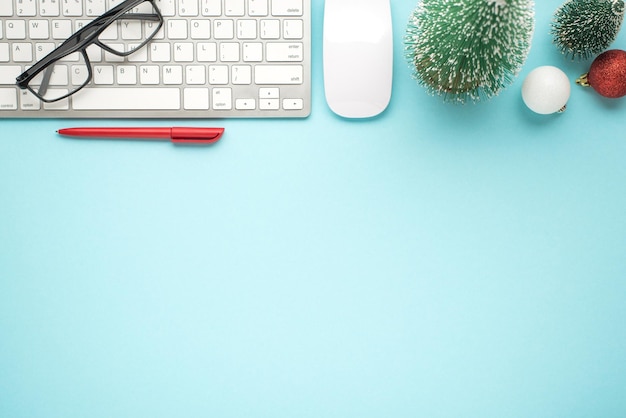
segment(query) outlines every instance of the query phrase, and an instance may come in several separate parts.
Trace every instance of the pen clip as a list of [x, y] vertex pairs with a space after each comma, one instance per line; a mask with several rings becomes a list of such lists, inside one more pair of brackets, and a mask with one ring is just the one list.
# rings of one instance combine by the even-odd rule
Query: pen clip
[[217, 142], [221, 137], [224, 131], [224, 128], [207, 128], [177, 127], [173, 127], [171, 130], [171, 139], [173, 143], [180, 144], [211, 144]]

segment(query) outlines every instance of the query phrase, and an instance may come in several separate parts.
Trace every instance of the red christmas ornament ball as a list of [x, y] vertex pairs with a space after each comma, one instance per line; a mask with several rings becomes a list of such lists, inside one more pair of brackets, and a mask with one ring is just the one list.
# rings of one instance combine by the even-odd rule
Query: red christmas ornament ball
[[608, 98], [618, 98], [626, 95], [626, 51], [616, 49], [606, 51], [598, 56], [592, 63], [587, 76], [588, 84], [599, 94]]

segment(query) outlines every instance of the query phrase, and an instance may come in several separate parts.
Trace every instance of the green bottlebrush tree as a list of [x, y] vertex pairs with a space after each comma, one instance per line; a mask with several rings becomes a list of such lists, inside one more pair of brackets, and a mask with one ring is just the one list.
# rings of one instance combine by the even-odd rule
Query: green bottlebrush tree
[[557, 9], [554, 15], [551, 32], [554, 42], [562, 53], [574, 59], [588, 59], [604, 51], [613, 43], [619, 32], [623, 20], [625, 4], [623, 0], [569, 0]]
[[533, 0], [421, 0], [410, 19], [405, 39], [406, 55], [414, 70], [414, 78], [431, 93], [442, 96], [446, 102], [475, 102], [495, 96], [515, 79], [529, 52], [535, 24]]

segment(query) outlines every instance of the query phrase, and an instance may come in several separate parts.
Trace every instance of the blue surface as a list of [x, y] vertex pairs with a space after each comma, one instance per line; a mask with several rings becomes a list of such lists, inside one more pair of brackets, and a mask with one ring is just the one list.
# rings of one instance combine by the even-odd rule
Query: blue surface
[[[58, 138], [55, 129], [78, 125], [137, 125], [138, 121], [0, 121], [0, 418], [130, 417], [483, 417], [626, 417], [626, 192], [626, 139], [624, 135], [626, 99], [609, 101], [575, 85], [567, 112], [547, 117], [533, 114], [521, 102], [520, 89], [524, 76], [539, 65], [557, 65], [573, 80], [588, 68], [589, 62], [568, 62], [550, 42], [549, 22], [560, 1], [538, 1], [533, 48], [518, 80], [498, 97], [478, 105], [445, 105], [416, 85], [404, 60], [402, 38], [414, 1], [393, 2], [396, 43], [394, 93], [390, 107], [381, 117], [366, 121], [347, 121], [334, 116], [324, 104], [321, 58], [323, 2], [314, 0], [313, 111], [309, 119], [292, 121], [258, 120], [193, 121], [189, 125], [224, 125], [227, 133], [216, 146], [186, 148], [160, 142], [86, 141]], [[613, 46], [626, 49], [626, 31]], [[167, 126], [172, 121], [140, 123]]]

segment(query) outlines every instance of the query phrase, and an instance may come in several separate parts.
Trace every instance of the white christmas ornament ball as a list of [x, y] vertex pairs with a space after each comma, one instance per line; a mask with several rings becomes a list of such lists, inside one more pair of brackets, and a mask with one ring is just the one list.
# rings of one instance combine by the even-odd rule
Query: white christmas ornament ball
[[522, 85], [522, 98], [527, 107], [534, 112], [540, 114], [550, 114], [563, 111], [569, 99], [571, 91], [571, 87], [570, 82], [566, 74], [558, 68], [553, 66], [542, 66], [536, 68], [528, 74]]

